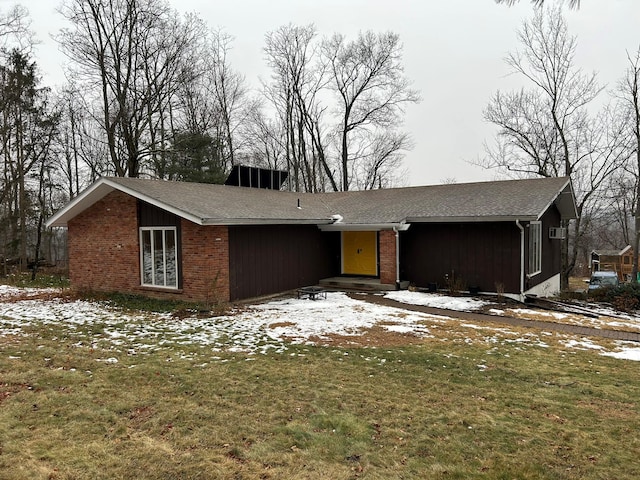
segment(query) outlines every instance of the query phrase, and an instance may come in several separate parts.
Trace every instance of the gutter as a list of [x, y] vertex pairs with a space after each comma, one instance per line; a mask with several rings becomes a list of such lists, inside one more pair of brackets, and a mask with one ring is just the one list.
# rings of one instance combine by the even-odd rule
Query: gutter
[[395, 252], [396, 260], [395, 258], [396, 263], [395, 267], [396, 273], [396, 290], [400, 290], [400, 242], [399, 235], [400, 229], [394, 225], [393, 230], [395, 234]]
[[515, 222], [520, 231], [520, 301], [524, 303], [525, 295], [524, 297], [525, 275], [525, 229], [520, 223], [519, 219], [516, 219]]

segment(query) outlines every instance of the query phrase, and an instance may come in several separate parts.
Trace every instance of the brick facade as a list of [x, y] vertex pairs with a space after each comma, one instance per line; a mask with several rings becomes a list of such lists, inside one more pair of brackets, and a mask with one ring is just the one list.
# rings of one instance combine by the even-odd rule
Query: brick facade
[[229, 281], [229, 259], [228, 226], [200, 226], [182, 218], [181, 228], [182, 232], [182, 274], [184, 295], [189, 299], [214, 303], [229, 301], [230, 296]]
[[176, 291], [141, 286], [138, 216], [137, 200], [133, 197], [115, 190], [68, 222], [69, 254], [69, 275], [72, 286], [77, 289], [110, 292], [114, 291], [139, 294], [158, 298], [191, 300], [213, 303], [229, 301], [229, 263], [228, 228], [221, 226], [199, 226], [185, 219], [181, 220], [181, 248], [182, 268], [181, 288]]
[[396, 256], [396, 233], [392, 230], [383, 230], [379, 232], [379, 266], [380, 282], [383, 284], [388, 284], [395, 285], [397, 277], [396, 274], [397, 261]]
[[137, 199], [115, 190], [68, 222], [69, 268], [70, 281], [74, 288], [82, 290], [109, 291], [131, 291], [140, 286], [140, 258], [137, 219]]

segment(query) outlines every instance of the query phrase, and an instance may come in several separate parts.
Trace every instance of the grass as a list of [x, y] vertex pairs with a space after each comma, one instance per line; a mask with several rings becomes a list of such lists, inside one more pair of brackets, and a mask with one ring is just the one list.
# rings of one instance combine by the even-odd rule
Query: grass
[[105, 302], [115, 307], [130, 311], [140, 310], [150, 312], [171, 312], [179, 314], [182, 313], [212, 312], [223, 313], [227, 305], [221, 305], [213, 306], [194, 302], [159, 299], [134, 294], [130, 294], [115, 292], [82, 292], [81, 296], [83, 299], [97, 301]]
[[27, 271], [21, 272], [19, 271], [11, 273], [4, 277], [0, 277], [0, 283], [19, 287], [40, 288], [45, 288], [49, 287], [54, 288], [64, 288], [69, 287], [69, 280], [66, 271], [53, 269], [43, 270], [37, 273], [35, 280], [31, 280], [32, 271]]
[[[377, 348], [360, 348], [339, 341], [330, 346], [289, 346], [285, 352], [253, 355], [220, 351], [176, 341], [155, 348], [156, 335], [132, 340], [123, 337], [116, 351], [112, 342], [90, 341], [112, 327], [97, 321], [83, 325], [38, 324], [21, 328], [25, 336], [0, 336], [0, 479], [313, 479], [613, 479], [640, 478], [637, 458], [640, 451], [640, 370], [637, 364], [565, 348], [549, 339], [547, 349], [512, 341], [494, 342], [484, 333], [447, 324], [430, 326], [434, 337], [403, 342], [400, 334], [390, 342], [375, 328], [366, 335]], [[167, 311], [184, 307], [135, 297], [95, 298], [128, 310]], [[135, 321], [154, 322], [152, 314]], [[152, 348], [141, 348], [140, 342], [151, 342]]]
[[357, 479], [627, 479], [640, 478], [640, 419], [640, 371], [637, 365], [587, 352], [504, 344], [428, 339], [419, 344], [382, 348], [352, 348], [291, 346], [287, 352], [251, 356], [235, 353], [211, 353], [207, 362], [194, 355], [185, 357], [183, 345], [139, 355], [120, 355], [117, 364], [105, 361], [113, 352], [81, 345], [60, 326], [34, 327], [26, 337], [0, 337], [0, 479]]

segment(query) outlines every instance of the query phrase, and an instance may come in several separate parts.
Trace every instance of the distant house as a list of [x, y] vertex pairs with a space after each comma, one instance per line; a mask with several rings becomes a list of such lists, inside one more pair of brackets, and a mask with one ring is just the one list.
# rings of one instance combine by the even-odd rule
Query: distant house
[[552, 294], [560, 289], [561, 219], [576, 218], [575, 199], [568, 178], [548, 178], [329, 193], [298, 193], [231, 186], [123, 178], [101, 178], [49, 219], [48, 226], [68, 227], [69, 271], [72, 285], [78, 289], [130, 292], [152, 296], [203, 301], [232, 301], [291, 290], [330, 278], [366, 278], [384, 288], [395, 288], [412, 284], [419, 287], [441, 286], [454, 281], [459, 288], [504, 293], [518, 299], [527, 293]]
[[591, 254], [591, 271], [615, 271], [621, 281], [630, 281], [633, 271], [633, 251], [632, 246], [628, 245], [620, 250], [593, 250]]

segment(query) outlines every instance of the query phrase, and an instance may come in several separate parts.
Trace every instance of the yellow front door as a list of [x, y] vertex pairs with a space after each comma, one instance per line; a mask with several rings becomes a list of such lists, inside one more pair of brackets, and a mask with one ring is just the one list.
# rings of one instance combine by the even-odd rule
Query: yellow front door
[[377, 276], [378, 272], [377, 265], [377, 232], [373, 231], [342, 231], [342, 274]]

